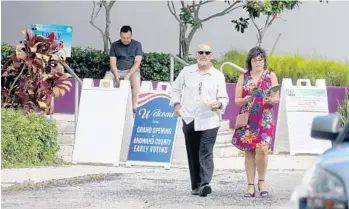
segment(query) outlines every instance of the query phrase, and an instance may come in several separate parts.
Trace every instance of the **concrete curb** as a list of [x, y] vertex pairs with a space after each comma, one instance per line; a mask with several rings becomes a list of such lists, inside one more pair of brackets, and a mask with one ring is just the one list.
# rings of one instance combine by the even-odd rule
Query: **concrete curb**
[[[15, 169], [2, 169], [1, 173], [2, 183], [2, 189], [13, 185], [22, 184], [33, 184], [46, 181], [62, 179], [66, 179], [85, 176], [87, 175], [102, 174], [115, 174], [119, 173], [123, 174], [127, 173], [146, 172], [158, 172], [163, 173], [184, 172], [188, 172], [187, 161], [178, 162], [174, 161], [170, 170], [160, 167], [152, 167], [134, 166], [128, 169], [123, 163], [119, 167], [107, 166], [85, 165], [73, 165], [58, 167], [23, 168]], [[314, 164], [318, 157], [316, 156], [307, 156], [269, 155], [269, 162], [268, 171], [281, 171], [290, 170], [295, 171], [308, 169]], [[230, 158], [214, 158], [215, 166], [215, 170], [230, 170], [234, 172], [244, 172], [244, 157], [234, 157]]]

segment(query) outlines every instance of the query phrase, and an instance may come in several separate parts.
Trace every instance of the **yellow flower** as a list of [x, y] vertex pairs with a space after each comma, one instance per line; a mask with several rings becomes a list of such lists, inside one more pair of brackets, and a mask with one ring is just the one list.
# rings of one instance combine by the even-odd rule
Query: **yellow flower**
[[245, 143], [252, 143], [252, 142], [255, 138], [256, 136], [254, 132], [250, 130], [249, 129], [246, 133], [246, 135], [242, 138], [242, 142]]
[[261, 121], [261, 126], [264, 127], [265, 123], [265, 121]]

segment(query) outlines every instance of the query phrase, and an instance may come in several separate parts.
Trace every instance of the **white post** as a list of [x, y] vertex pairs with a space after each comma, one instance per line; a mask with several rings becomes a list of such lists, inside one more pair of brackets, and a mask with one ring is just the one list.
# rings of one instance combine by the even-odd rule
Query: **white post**
[[79, 107], [79, 83], [77, 79], [74, 79], [75, 83], [75, 101], [74, 105], [75, 111], [74, 110], [75, 114], [75, 130], [77, 126], [78, 115]]
[[170, 84], [172, 85], [174, 81], [174, 59], [170, 54]]

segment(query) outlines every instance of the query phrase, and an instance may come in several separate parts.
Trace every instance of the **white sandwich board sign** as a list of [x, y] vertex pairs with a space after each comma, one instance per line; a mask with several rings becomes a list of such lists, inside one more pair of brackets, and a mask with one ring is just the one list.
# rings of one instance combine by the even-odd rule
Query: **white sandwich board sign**
[[291, 79], [283, 79], [282, 84], [276, 130], [274, 149], [274, 153], [290, 153], [290, 155], [301, 154], [321, 154], [329, 148], [331, 147], [331, 142], [324, 140], [315, 139], [311, 137], [311, 126], [314, 117], [329, 114], [328, 105], [327, 88], [325, 82], [325, 80], [321, 79], [316, 80], [315, 86], [311, 86], [311, 83], [309, 79], [297, 79], [297, 85], [293, 85]]
[[117, 166], [119, 166], [122, 156], [121, 151], [122, 147], [127, 147], [129, 141], [132, 128], [132, 121], [133, 117], [132, 108], [132, 99], [130, 82], [127, 80], [120, 80], [120, 87], [115, 87], [113, 80], [100, 80], [100, 85], [95, 87], [94, 84], [93, 79], [84, 79], [82, 87], [76, 131], [72, 162], [75, 164], [107, 164]]

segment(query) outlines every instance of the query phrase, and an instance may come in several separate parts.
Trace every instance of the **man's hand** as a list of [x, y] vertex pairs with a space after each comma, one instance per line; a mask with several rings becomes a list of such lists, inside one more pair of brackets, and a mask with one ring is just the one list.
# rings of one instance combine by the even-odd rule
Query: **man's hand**
[[115, 80], [119, 82], [120, 78], [118, 74], [119, 73], [114, 73]]
[[124, 79], [125, 80], [130, 80], [131, 75], [129, 74], [127, 74]]
[[212, 112], [213, 111], [218, 111], [222, 104], [220, 102], [216, 101], [210, 104]]
[[181, 117], [180, 111], [181, 107], [180, 103], [179, 105], [178, 103], [175, 107], [175, 113], [177, 117]]

